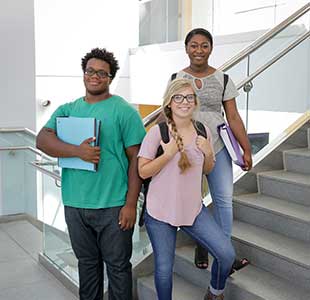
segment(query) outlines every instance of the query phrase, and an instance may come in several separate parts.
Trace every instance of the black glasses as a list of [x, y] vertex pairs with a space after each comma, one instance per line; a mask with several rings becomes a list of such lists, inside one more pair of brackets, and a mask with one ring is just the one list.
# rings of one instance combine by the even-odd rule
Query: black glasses
[[85, 70], [84, 74], [91, 77], [92, 76], [96, 74], [98, 75], [98, 77], [103, 79], [108, 77], [112, 77], [112, 75], [103, 70], [94, 70], [93, 68], [89, 68]]
[[188, 103], [194, 103], [196, 100], [196, 94], [189, 94], [185, 96], [181, 94], [177, 94], [172, 96], [172, 100], [176, 103], [181, 103], [186, 99]]

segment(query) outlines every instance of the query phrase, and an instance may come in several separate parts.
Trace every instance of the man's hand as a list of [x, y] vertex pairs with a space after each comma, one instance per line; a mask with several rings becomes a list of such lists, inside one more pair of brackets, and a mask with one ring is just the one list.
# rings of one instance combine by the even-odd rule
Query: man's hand
[[131, 206], [127, 204], [125, 204], [120, 211], [119, 218], [119, 224], [121, 229], [123, 230], [127, 230], [133, 228], [134, 224], [135, 226], [136, 218], [136, 206]]
[[99, 163], [100, 157], [100, 147], [94, 147], [89, 144], [95, 141], [95, 137], [93, 137], [85, 140], [79, 145], [78, 154], [78, 158], [79, 156], [82, 160], [93, 163]]

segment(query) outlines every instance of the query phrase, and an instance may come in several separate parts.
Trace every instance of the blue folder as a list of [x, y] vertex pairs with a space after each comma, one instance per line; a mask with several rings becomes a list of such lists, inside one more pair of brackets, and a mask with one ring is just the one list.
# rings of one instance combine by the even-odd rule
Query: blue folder
[[[89, 145], [95, 146], [99, 146], [100, 126], [100, 120], [96, 120], [95, 118], [66, 117], [65, 117], [56, 117], [56, 129], [57, 137], [64, 142], [75, 145], [79, 145], [85, 140], [92, 137], [96, 137], [96, 141]], [[58, 158], [58, 167], [64, 168], [68, 168], [86, 170], [96, 172], [97, 168], [97, 164], [85, 161], [77, 157], [62, 157]]]

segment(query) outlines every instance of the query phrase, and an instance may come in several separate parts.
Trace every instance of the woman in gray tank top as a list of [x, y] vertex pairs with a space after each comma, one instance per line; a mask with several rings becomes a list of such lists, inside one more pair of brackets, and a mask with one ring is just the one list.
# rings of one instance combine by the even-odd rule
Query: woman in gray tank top
[[[217, 126], [225, 122], [222, 112], [222, 108], [224, 108], [227, 120], [236, 138], [242, 147], [244, 154], [243, 156], [245, 164], [243, 169], [247, 171], [251, 169], [252, 165], [251, 147], [241, 118], [237, 110], [235, 98], [239, 94], [234, 84], [229, 77], [224, 94], [224, 73], [208, 65], [208, 60], [213, 48], [213, 39], [211, 34], [206, 30], [202, 28], [196, 28], [188, 33], [185, 40], [185, 49], [190, 61], [190, 65], [177, 73], [176, 77], [181, 78], [186, 78], [192, 81], [196, 94], [201, 100], [201, 104], [200, 111], [197, 116], [197, 119], [204, 123], [210, 128], [212, 136], [214, 149], [216, 156], [216, 161], [214, 169], [208, 176], [208, 183], [213, 202], [215, 219], [227, 236], [231, 237], [232, 225], [232, 205], [233, 183], [232, 161], [217, 131]], [[195, 263], [198, 268], [206, 268], [208, 264], [207, 253], [198, 246], [195, 251]], [[233, 268], [236, 270], [245, 266], [249, 262], [245, 259], [235, 261]]]

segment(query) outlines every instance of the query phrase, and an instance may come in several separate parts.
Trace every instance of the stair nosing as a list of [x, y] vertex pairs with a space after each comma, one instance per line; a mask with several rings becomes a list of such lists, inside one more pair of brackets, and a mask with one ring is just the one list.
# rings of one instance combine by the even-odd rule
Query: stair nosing
[[[272, 255], [280, 258], [304, 268], [310, 270], [310, 261], [308, 265], [292, 257], [288, 256], [285, 254], [278, 252], [275, 251], [277, 250], [270, 249], [260, 244], [256, 240], [256, 242], [245, 240], [239, 237], [233, 232], [232, 235], [232, 239], [233, 239], [247, 245], [257, 249], [259, 249], [265, 252], [272, 254]], [[253, 225], [245, 222], [239, 221], [234, 221], [234, 223], [236, 222], [244, 224], [247, 224], [247, 228], [254, 227], [261, 231], [269, 232], [274, 235], [277, 236], [284, 238], [282, 239], [291, 240], [295, 240], [300, 244], [309, 244], [309, 248], [310, 247], [310, 243], [305, 242], [291, 238], [284, 236], [284, 235], [267, 230], [258, 226]]]
[[303, 186], [310, 187], [310, 181], [309, 182], [309, 183], [300, 182], [284, 178], [279, 175], [272, 175], [269, 173], [274, 172], [280, 172], [290, 174], [297, 174], [298, 176], [305, 177], [309, 177], [310, 180], [310, 178], [310, 174], [301, 173], [288, 171], [284, 170], [273, 170], [275, 171], [270, 171], [258, 173], [258, 176], [261, 177], [267, 178], [272, 180], [276, 180], [285, 183], [295, 184], [299, 186]]
[[[248, 270], [248, 269], [252, 268], [252, 271], [266, 274], [266, 276], [268, 276], [278, 282], [286, 283], [288, 280], [270, 272], [260, 268], [255, 265], [251, 264], [244, 269], [232, 275], [231, 279], [227, 279], [229, 280], [228, 284], [230, 284], [234, 285], [239, 288], [244, 290], [257, 296], [258, 297], [265, 297], [265, 295], [261, 294], [261, 290], [258, 288], [253, 289], [252, 287], [247, 285], [247, 283], [245, 286], [240, 283], [243, 283], [242, 278], [238, 278], [238, 282], [234, 281], [234, 277], [238, 276], [238, 277]], [[192, 247], [193, 246], [183, 246], [181, 247], [176, 249], [176, 256], [177, 256], [186, 261], [189, 263], [193, 264], [192, 258], [191, 258], [187, 255], [183, 253], [180, 253], [180, 249]], [[210, 258], [210, 262], [208, 270], [205, 270], [205, 272], [210, 272], [210, 266], [211, 268], [213, 258], [211, 256]], [[300, 289], [303, 293], [308, 292], [305, 288]], [[273, 296], [277, 296], [274, 293], [270, 299], [275, 299]], [[270, 298], [264, 298], [264, 299], [268, 299]], [[192, 249], [193, 251], [194, 253], [194, 249]], [[193, 267], [194, 269], [194, 264]]]
[[[271, 213], [282, 217], [286, 217], [292, 220], [307, 224], [309, 224], [310, 226], [310, 219], [308, 220], [302, 219], [304, 218], [299, 218], [295, 216], [282, 212], [268, 208], [264, 206], [258, 205], [258, 203], [252, 203], [244, 202], [241, 198], [240, 200], [240, 196], [242, 197], [243, 195], [237, 195], [239, 196], [234, 196], [233, 201], [243, 206], [245, 206], [258, 210]], [[270, 198], [276, 199], [285, 202], [283, 203], [288, 202], [286, 200], [274, 197], [268, 196]], [[259, 195], [259, 193], [253, 193], [253, 195]], [[296, 204], [296, 206], [304, 206], [302, 205]], [[293, 205], [296, 203], [290, 203]], [[252, 194], [248, 194], [246, 195], [250, 195]]]

